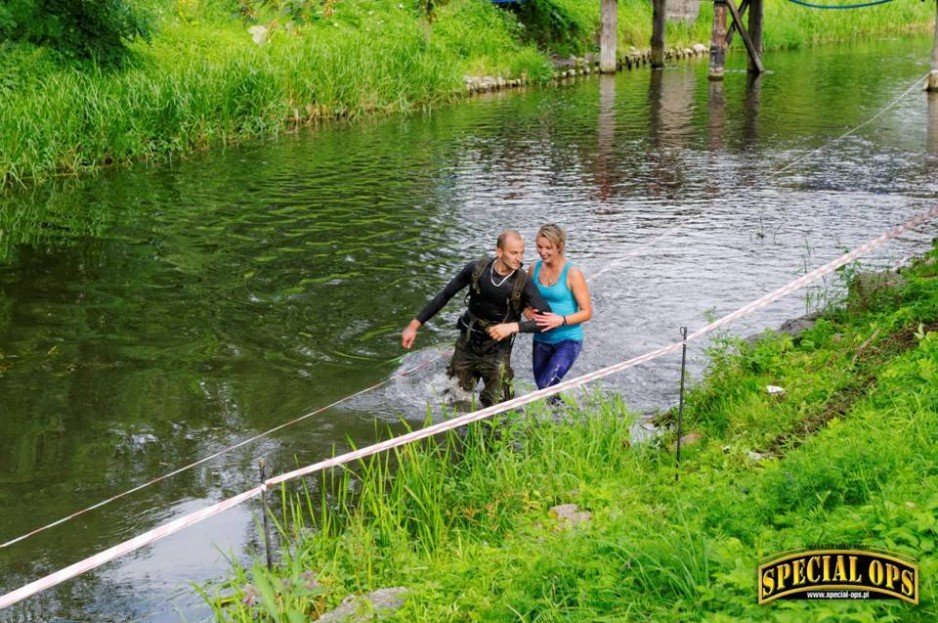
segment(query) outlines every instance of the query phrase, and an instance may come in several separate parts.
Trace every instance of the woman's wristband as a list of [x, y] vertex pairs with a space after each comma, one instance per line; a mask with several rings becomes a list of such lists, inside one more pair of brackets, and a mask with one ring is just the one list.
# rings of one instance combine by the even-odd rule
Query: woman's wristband
[[568, 323], [567, 318], [566, 316], [562, 316], [563, 320], [562, 321], [562, 325], [560, 326], [566, 326]]

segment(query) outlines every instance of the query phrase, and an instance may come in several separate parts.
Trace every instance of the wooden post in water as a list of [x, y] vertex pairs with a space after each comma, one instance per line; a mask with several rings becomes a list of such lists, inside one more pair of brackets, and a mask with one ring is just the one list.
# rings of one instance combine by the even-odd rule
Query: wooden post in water
[[933, 92], [938, 92], [938, 0], [936, 0], [936, 20], [932, 56], [931, 70], [928, 79], [926, 90]]
[[617, 68], [617, 0], [601, 0], [601, 25], [600, 48], [600, 73], [615, 73]]
[[[760, 55], [756, 50], [755, 46], [746, 28], [743, 26], [741, 14], [735, 4], [734, 0], [725, 0], [725, 5], [732, 16], [735, 29], [739, 31], [740, 36], [743, 40], [749, 56], [749, 61], [755, 72], [760, 73], [764, 71], [761, 61]], [[726, 44], [724, 50], [729, 46], [729, 33]]]
[[714, 81], [723, 80], [724, 76], [725, 57], [727, 45], [727, 18], [728, 8], [726, 4], [726, 0], [714, 0], [714, 14], [710, 54], [709, 79]]
[[665, 8], [666, 0], [652, 0], [653, 15], [652, 20], [651, 52], [651, 66], [654, 68], [663, 68], [665, 59]]
[[757, 63], [756, 59], [761, 59], [763, 51], [763, 26], [764, 0], [751, 0], [748, 21], [748, 25], [749, 35], [752, 41], [756, 55], [755, 59], [751, 54], [748, 58], [748, 63], [747, 68], [749, 73], [761, 73], [765, 70]]

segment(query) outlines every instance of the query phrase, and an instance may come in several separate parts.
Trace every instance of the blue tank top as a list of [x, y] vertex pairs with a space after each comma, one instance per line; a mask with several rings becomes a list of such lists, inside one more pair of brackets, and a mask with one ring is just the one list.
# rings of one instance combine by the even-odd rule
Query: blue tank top
[[[567, 284], [567, 273], [572, 264], [568, 260], [555, 284], [548, 286], [543, 285], [539, 280], [539, 275], [542, 265], [542, 261], [538, 260], [535, 265], [533, 276], [533, 280], [540, 293], [555, 314], [567, 316], [579, 311], [579, 307], [571, 290]], [[583, 325], [567, 325], [558, 327], [548, 332], [534, 334], [533, 339], [537, 342], [555, 344], [565, 340], [583, 341]]]

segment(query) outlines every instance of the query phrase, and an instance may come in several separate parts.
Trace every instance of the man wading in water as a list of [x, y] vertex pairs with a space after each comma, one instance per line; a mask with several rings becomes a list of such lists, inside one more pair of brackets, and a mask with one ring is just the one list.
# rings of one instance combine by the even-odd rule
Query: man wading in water
[[462, 388], [471, 392], [480, 378], [485, 383], [479, 401], [484, 408], [513, 397], [511, 382], [513, 375], [510, 360], [514, 334], [521, 332], [533, 333], [539, 330], [535, 320], [522, 320], [522, 312], [526, 306], [538, 312], [549, 312], [550, 308], [521, 267], [524, 251], [524, 242], [519, 232], [508, 230], [500, 235], [497, 242], [495, 260], [487, 257], [466, 264], [456, 277], [446, 285], [402, 331], [401, 344], [406, 349], [411, 349], [419, 328], [443, 308], [448, 301], [466, 286], [470, 286], [468, 297], [468, 308], [457, 323], [460, 333], [456, 341], [455, 350], [447, 370], [450, 377], [456, 378]]

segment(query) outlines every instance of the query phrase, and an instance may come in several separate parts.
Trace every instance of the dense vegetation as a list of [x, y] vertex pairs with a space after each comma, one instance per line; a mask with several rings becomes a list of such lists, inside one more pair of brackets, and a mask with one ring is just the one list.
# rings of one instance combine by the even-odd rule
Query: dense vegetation
[[[111, 0], [52, 2], [41, 0], [9, 0], [0, 6], [0, 186], [41, 181], [56, 173], [73, 173], [133, 159], [171, 156], [255, 136], [271, 136], [315, 119], [427, 107], [464, 95], [466, 75], [498, 75], [540, 81], [551, 78], [550, 53], [566, 55], [595, 51], [599, 12], [598, 0], [533, 0], [516, 9], [501, 9], [481, 0], [358, 0], [349, 3], [336, 0]], [[813, 12], [783, 3], [767, 3], [766, 47], [783, 48], [929, 26], [934, 10], [925, 2], [898, 2], [866, 11]], [[621, 48], [646, 47], [650, 36], [650, 4], [644, 0], [625, 0], [619, 3], [619, 41]], [[696, 24], [669, 24], [669, 46], [709, 40], [711, 11], [705, 2]]]
[[129, 43], [139, 37], [149, 40], [149, 25], [145, 13], [126, 0], [9, 0], [0, 5], [0, 39], [16, 42], [28, 42], [44, 46], [65, 61], [90, 61], [102, 67], [119, 66], [130, 54]]
[[[725, 338], [713, 349], [709, 374], [689, 393], [687, 423], [702, 439], [685, 450], [680, 466], [674, 465], [673, 429], [652, 443], [631, 444], [632, 416], [618, 399], [599, 396], [580, 410], [572, 406], [559, 414], [533, 409], [495, 426], [479, 423], [463, 440], [457, 435], [362, 464], [322, 482], [321, 495], [284, 495], [283, 563], [271, 573], [261, 565], [238, 569], [234, 580], [209, 598], [219, 621], [302, 621], [328, 610], [349, 594], [405, 586], [409, 595], [394, 621], [458, 621], [935, 621], [938, 562], [938, 472], [934, 461], [938, 423], [938, 245], [926, 259], [904, 273], [905, 284], [888, 288], [870, 280], [856, 281], [848, 300], [799, 337], [769, 333], [754, 343]], [[756, 568], [761, 559], [787, 550], [831, 546], [876, 548], [919, 561], [921, 576], [921, 604], [872, 601], [756, 603]], [[570, 526], [552, 516], [548, 508], [570, 502], [592, 513], [590, 521]], [[786, 389], [781, 399], [766, 392], [769, 383]]]

